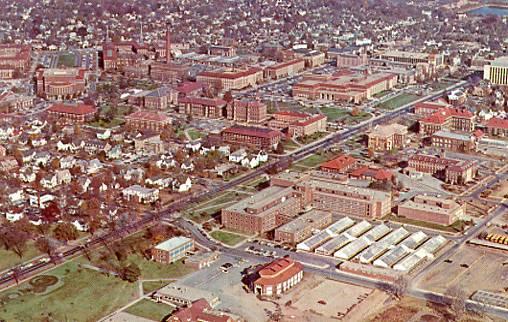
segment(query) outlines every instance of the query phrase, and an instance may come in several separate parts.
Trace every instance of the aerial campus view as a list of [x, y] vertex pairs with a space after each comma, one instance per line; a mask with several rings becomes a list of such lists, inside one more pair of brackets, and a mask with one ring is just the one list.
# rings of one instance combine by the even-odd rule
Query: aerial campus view
[[0, 0], [0, 267], [0, 321], [205, 322], [323, 321], [424, 322], [435, 321], [508, 321], [508, 1], [457, 0]]

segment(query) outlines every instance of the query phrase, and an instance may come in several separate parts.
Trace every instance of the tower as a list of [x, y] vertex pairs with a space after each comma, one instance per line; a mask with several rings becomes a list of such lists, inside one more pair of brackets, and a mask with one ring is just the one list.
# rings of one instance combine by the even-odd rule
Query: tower
[[140, 23], [140, 44], [143, 44], [144, 43], [143, 30], [143, 24], [141, 20]]
[[170, 56], [171, 49], [170, 30], [170, 26], [169, 21], [166, 25], [166, 38], [165, 43], [166, 59], [166, 63], [169, 64], [170, 64], [171, 60], [171, 54]]

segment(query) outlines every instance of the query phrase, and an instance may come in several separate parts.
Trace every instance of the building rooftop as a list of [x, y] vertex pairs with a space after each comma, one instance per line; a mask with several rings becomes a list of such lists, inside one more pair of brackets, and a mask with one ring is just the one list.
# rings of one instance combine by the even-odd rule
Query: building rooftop
[[[265, 212], [260, 210], [264, 209], [263, 208], [276, 201], [280, 201], [278, 204], [286, 202], [292, 196], [293, 188], [286, 188], [275, 186], [271, 186], [253, 195], [242, 200], [226, 208], [226, 210], [231, 211], [238, 212], [247, 213], [247, 210], [258, 210], [257, 215], [261, 215]], [[248, 213], [255, 212], [256, 211], [251, 211]]]
[[448, 131], [441, 130], [436, 132], [433, 135], [433, 137], [439, 137], [446, 138], [454, 140], [466, 141], [470, 141], [471, 139], [470, 135], [461, 134]]
[[323, 211], [316, 210], [312, 210], [307, 212], [293, 220], [276, 229], [279, 231], [290, 233], [294, 233], [303, 230], [307, 225], [312, 223], [316, 221], [319, 221], [326, 217], [331, 217], [331, 214]]
[[187, 243], [192, 241], [192, 239], [183, 236], [179, 236], [177, 237], [173, 237], [167, 240], [156, 245], [154, 248], [161, 250], [168, 251], [170, 251]]

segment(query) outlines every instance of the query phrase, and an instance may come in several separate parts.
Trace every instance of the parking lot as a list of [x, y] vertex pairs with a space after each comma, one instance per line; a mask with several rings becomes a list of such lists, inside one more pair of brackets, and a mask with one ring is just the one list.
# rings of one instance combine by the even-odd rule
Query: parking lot
[[42, 53], [39, 57], [38, 63], [47, 68], [73, 67], [79, 67], [87, 69], [92, 70], [97, 68], [96, 59], [97, 61], [97, 55], [96, 51], [90, 50], [68, 50], [70, 51], [56, 52], [46, 52]]

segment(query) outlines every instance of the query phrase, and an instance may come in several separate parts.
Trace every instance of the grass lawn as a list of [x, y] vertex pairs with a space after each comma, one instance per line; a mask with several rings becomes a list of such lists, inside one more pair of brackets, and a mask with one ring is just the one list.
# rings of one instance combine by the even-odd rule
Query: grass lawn
[[454, 233], [462, 231], [464, 223], [460, 220], [449, 226], [445, 226], [433, 223], [422, 221], [415, 220], [397, 216], [393, 215], [389, 215], [382, 219], [401, 223], [408, 224], [416, 226], [419, 226], [431, 229], [440, 230], [446, 232]]
[[233, 246], [239, 243], [245, 239], [245, 237], [240, 235], [221, 230], [217, 230], [210, 233], [211, 237], [227, 245], [232, 246]]
[[28, 242], [22, 258], [21, 258], [11, 250], [5, 250], [4, 248], [0, 248], [0, 271], [7, 269], [15, 265], [22, 263], [35, 257], [41, 255], [35, 246], [33, 241]]
[[136, 316], [156, 321], [160, 321], [169, 314], [174, 311], [175, 307], [164, 303], [156, 303], [148, 299], [144, 299], [127, 308], [125, 312]]
[[328, 121], [333, 121], [339, 118], [345, 117], [350, 115], [350, 113], [348, 110], [339, 108], [327, 107], [323, 107], [320, 111], [328, 117]]
[[285, 151], [292, 151], [298, 148], [299, 147], [294, 141], [290, 140], [283, 142], [283, 144]]
[[414, 101], [422, 97], [419, 96], [414, 94], [401, 93], [403, 94], [401, 94], [396, 96], [376, 106], [381, 109], [392, 110]]
[[299, 166], [310, 168], [315, 167], [324, 162], [329, 158], [318, 154], [314, 154], [294, 164], [294, 166], [301, 167]]
[[133, 262], [140, 268], [141, 272], [141, 279], [177, 278], [181, 277], [190, 273], [194, 271], [194, 269], [184, 265], [182, 259], [176, 262], [171, 264], [163, 264], [148, 260], [147, 260], [139, 255], [134, 254], [128, 256], [127, 261]]
[[58, 66], [70, 67], [75, 67], [75, 55], [70, 53], [67, 53], [59, 55], [58, 60]]
[[432, 88], [434, 91], [443, 90], [452, 85], [454, 83], [450, 82], [434, 82], [430, 84], [429, 84]]
[[143, 285], [143, 292], [146, 294], [150, 293], [163, 287], [173, 282], [171, 281], [165, 280], [162, 280], [158, 281], [146, 281], [142, 283]]
[[192, 128], [190, 128], [187, 132], [189, 136], [192, 140], [195, 140], [200, 138], [203, 137], [203, 134], [200, 132]]
[[29, 286], [28, 282], [23, 283], [18, 286], [0, 293], [0, 320], [11, 321], [40, 321], [51, 315], [50, 321], [96, 321], [124, 305], [136, 299], [138, 295], [137, 284], [123, 281], [118, 278], [105, 275], [89, 269], [79, 268], [77, 263], [73, 261], [67, 263], [48, 272], [44, 275], [52, 275], [59, 278], [59, 282], [44, 293], [28, 292]]
[[391, 90], [385, 90], [383, 91], [378, 93], [374, 95], [373, 96], [373, 97], [378, 98], [382, 97], [392, 92]]
[[90, 122], [89, 125], [94, 127], [111, 128], [122, 125], [125, 123], [123, 120], [118, 119], [114, 118], [111, 122], [108, 122], [102, 119], [99, 120], [94, 122]]

